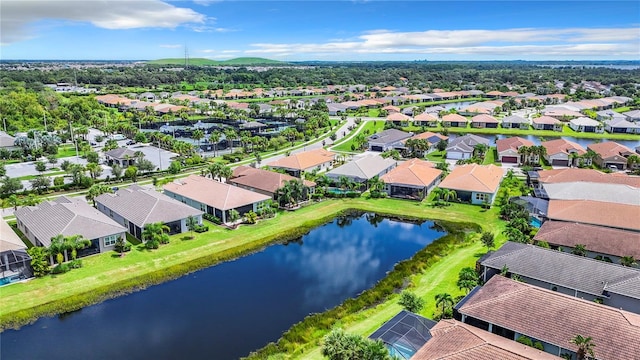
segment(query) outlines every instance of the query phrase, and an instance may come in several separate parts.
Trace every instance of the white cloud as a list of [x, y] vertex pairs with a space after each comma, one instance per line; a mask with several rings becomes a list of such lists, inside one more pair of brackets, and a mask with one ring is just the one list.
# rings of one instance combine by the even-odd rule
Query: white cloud
[[159, 0], [122, 0], [118, 1], [90, 0], [2, 0], [1, 25], [1, 43], [6, 44], [21, 41], [37, 36], [30, 25], [42, 20], [57, 20], [81, 22], [87, 22], [101, 28], [110, 29], [158, 28], [174, 28], [186, 24], [204, 24], [209, 20], [205, 15], [198, 13], [191, 9], [178, 7]]
[[450, 54], [510, 56], [515, 55], [525, 57], [529, 55], [554, 56], [624, 56], [628, 57], [640, 53], [640, 30], [636, 26], [628, 28], [606, 28], [592, 29], [582, 28], [560, 29], [530, 29], [476, 30], [431, 30], [419, 32], [396, 32], [388, 30], [374, 30], [364, 33], [357, 38], [343, 41], [333, 41], [322, 43], [259, 43], [251, 44], [252, 48], [246, 51], [247, 54], [260, 54], [274, 56], [282, 56], [286, 54], [312, 54], [317, 57], [329, 54]]
[[204, 6], [208, 6], [214, 3], [217, 3], [223, 1], [221, 0], [193, 0], [193, 4], [194, 3], [198, 5]]
[[180, 44], [162, 44], [158, 46], [162, 48], [180, 48], [184, 46]]

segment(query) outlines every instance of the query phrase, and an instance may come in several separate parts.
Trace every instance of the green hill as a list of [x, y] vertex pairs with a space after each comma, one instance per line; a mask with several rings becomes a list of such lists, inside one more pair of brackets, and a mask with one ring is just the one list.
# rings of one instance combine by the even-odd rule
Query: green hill
[[[277, 65], [286, 64], [285, 62], [263, 58], [251, 57], [242, 57], [222, 61], [218, 61], [204, 58], [190, 58], [188, 64], [195, 66], [244, 66], [267, 65]], [[185, 58], [167, 58], [165, 59], [161, 59], [148, 61], [147, 64], [168, 65], [185, 65]]]

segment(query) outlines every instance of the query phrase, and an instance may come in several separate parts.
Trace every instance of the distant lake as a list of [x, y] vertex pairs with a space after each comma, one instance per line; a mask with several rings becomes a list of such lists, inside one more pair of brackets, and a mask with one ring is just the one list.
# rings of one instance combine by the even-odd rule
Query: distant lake
[[[569, 136], [562, 136], [556, 137], [544, 136], [544, 141], [548, 141], [556, 139], [561, 138], [577, 143], [585, 148], [589, 145], [597, 142], [597, 139], [577, 138]], [[640, 136], [638, 140], [614, 140], [600, 139], [599, 142], [614, 141], [620, 144], [628, 147], [633, 150], [635, 147], [640, 146]], [[490, 146], [495, 146], [496, 139], [501, 139], [516, 136], [516, 135], [508, 135], [498, 134], [494, 135], [480, 134], [473, 134], [487, 139], [490, 141]], [[541, 141], [539, 136], [531, 135], [517, 135], [517, 136], [527, 139], [531, 141], [536, 145], [540, 145]], [[452, 133], [448, 135], [451, 139], [461, 135]]]
[[53, 318], [43, 318], [18, 330], [8, 330], [0, 334], [0, 359], [237, 359], [279, 338], [282, 333], [309, 314], [329, 309], [371, 287], [400, 261], [409, 257], [446, 233], [431, 222], [416, 224], [386, 219], [370, 213], [359, 216], [344, 216], [311, 231], [296, 241], [273, 245], [260, 252], [229, 262], [198, 271], [178, 279], [134, 293]]

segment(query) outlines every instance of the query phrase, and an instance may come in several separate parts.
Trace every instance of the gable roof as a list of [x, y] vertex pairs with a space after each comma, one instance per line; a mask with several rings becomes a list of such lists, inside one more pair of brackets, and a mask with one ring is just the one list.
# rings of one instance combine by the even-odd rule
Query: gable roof
[[65, 236], [81, 235], [88, 240], [126, 232], [125, 228], [81, 199], [62, 196], [52, 201], [46, 201], [36, 206], [23, 207], [15, 211], [15, 216], [43, 245], [48, 247], [51, 242], [51, 238], [61, 234]]
[[[228, 180], [228, 183], [241, 185], [249, 187], [271, 193], [275, 193], [279, 189], [288, 181], [300, 179], [289, 175], [266, 170], [253, 168], [248, 166], [240, 166], [234, 169], [232, 178]], [[306, 180], [302, 180], [304, 185], [310, 187], [316, 186], [314, 182]]]
[[384, 182], [390, 184], [398, 184], [425, 187], [433, 183], [442, 173], [442, 171], [435, 168], [433, 163], [427, 161], [416, 159], [412, 159], [401, 163], [396, 167], [379, 178]]
[[545, 241], [552, 245], [570, 247], [572, 248], [579, 244], [585, 245], [586, 249], [593, 252], [621, 257], [626, 256], [632, 256], [636, 259], [640, 259], [640, 233], [636, 232], [593, 225], [549, 220], [544, 222], [536, 234], [533, 240], [540, 241]]
[[[604, 291], [612, 292], [609, 287], [624, 283], [633, 278], [640, 280], [640, 270], [634, 268], [626, 267], [572, 254], [544, 248], [533, 245], [511, 242], [507, 242], [499, 249], [483, 260], [481, 264], [494, 269], [502, 269], [505, 265], [511, 273], [575, 290], [597, 296], [602, 296]], [[640, 300], [640, 288], [636, 289], [625, 290], [625, 295]]]
[[621, 229], [629, 230], [640, 231], [640, 206], [587, 200], [550, 200], [549, 204], [547, 217], [552, 220], [556, 220], [604, 226]]
[[303, 171], [307, 169], [313, 168], [322, 164], [335, 160], [336, 154], [322, 148], [321, 148], [293, 154], [275, 161], [269, 164], [270, 167], [275, 167], [299, 170]]
[[496, 140], [496, 144], [497, 152], [499, 153], [503, 152], [507, 150], [514, 150], [516, 153], [520, 147], [525, 146], [529, 147], [535, 145], [532, 141], [516, 136], [517, 137], [512, 137]]
[[580, 117], [570, 120], [570, 123], [581, 126], [596, 126], [600, 125], [600, 122], [586, 117]]
[[550, 116], [545, 115], [540, 117], [534, 118], [532, 118], [532, 123], [537, 124], [544, 124], [549, 125], [558, 124], [562, 122]]
[[24, 249], [28, 248], [26, 246], [20, 238], [13, 230], [3, 218], [0, 218], [0, 253], [6, 251]]
[[598, 143], [593, 143], [587, 146], [587, 149], [590, 149], [599, 155], [602, 159], [606, 159], [618, 156], [622, 156], [625, 157], [634, 154], [633, 150], [627, 147], [616, 142], [610, 141]]
[[460, 313], [506, 328], [527, 336], [573, 351], [578, 348], [569, 341], [577, 334], [593, 337], [593, 343], [597, 344], [595, 351], [599, 359], [633, 359], [640, 351], [640, 315], [598, 304], [512, 280], [497, 275], [493, 277], [483, 286], [462, 301], [457, 307]]
[[409, 138], [414, 134], [405, 132], [400, 130], [394, 129], [388, 129], [370, 136], [366, 139], [370, 142], [378, 143], [382, 143], [386, 144], [393, 143], [404, 140]]
[[452, 319], [442, 319], [431, 330], [431, 339], [410, 359], [415, 360], [458, 360], [481, 359], [520, 360], [545, 360], [560, 359], [559, 357], [543, 352], [534, 348]]
[[407, 115], [403, 114], [399, 112], [396, 112], [389, 114], [386, 118], [387, 121], [406, 121], [411, 120], [411, 117]]
[[385, 170], [395, 166], [397, 164], [396, 160], [389, 158], [384, 158], [378, 155], [369, 155], [358, 158], [328, 172], [327, 175], [331, 177], [338, 177], [343, 176], [362, 179], [369, 179], [377, 175]]
[[539, 183], [551, 183], [574, 182], [580, 181], [597, 183], [618, 184], [623, 184], [638, 188], [640, 188], [640, 176], [631, 176], [621, 173], [609, 173], [609, 174], [593, 169], [565, 168], [567, 169], [537, 170], [538, 178]]
[[447, 141], [448, 140], [448, 136], [443, 135], [439, 133], [429, 132], [431, 131], [425, 131], [427, 132], [420, 133], [413, 136], [410, 138], [415, 140], [418, 139], [423, 139], [428, 141], [433, 144], [437, 143], [441, 140]]
[[576, 152], [580, 155], [586, 153], [585, 149], [580, 145], [574, 142], [563, 139], [556, 139], [554, 140], [546, 141], [541, 143], [542, 146], [546, 148], [547, 155], [549, 156], [560, 153], [568, 154], [571, 152]]
[[468, 164], [455, 167], [447, 177], [440, 183], [439, 187], [443, 188], [452, 189], [458, 191], [466, 191], [488, 193], [495, 193], [498, 189], [501, 180], [504, 174], [502, 168], [492, 165], [487, 165]]
[[193, 200], [213, 207], [220, 210], [229, 210], [263, 201], [269, 200], [271, 197], [238, 187], [223, 183], [210, 179], [195, 175], [191, 175], [186, 178], [179, 179], [164, 186], [164, 190]]
[[106, 193], [96, 197], [96, 202], [105, 206], [141, 228], [148, 224], [160, 222], [165, 223], [184, 219], [190, 216], [197, 216], [202, 214], [203, 212], [149, 188], [144, 188], [137, 185], [132, 185], [126, 188], [120, 189], [115, 193]]
[[424, 112], [424, 113], [417, 115], [414, 117], [414, 121], [437, 121], [438, 119], [436, 116], [431, 113]]

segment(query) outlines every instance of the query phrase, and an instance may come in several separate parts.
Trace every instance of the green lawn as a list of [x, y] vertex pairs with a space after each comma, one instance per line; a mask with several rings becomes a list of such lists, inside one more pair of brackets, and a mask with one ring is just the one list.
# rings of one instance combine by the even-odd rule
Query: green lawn
[[67, 157], [76, 156], [76, 153], [75, 146], [62, 146], [58, 148], [58, 152], [56, 156], [58, 158], [63, 158]]
[[486, 153], [483, 162], [483, 164], [496, 164], [500, 165], [500, 163], [497, 159], [497, 150], [495, 147], [491, 147]]
[[627, 106], [623, 107], [621, 107], [613, 109], [613, 111], [620, 113], [626, 112], [631, 110], [631, 107]]
[[[43, 172], [42, 175], [49, 176], [63, 175], [67, 173], [64, 171], [52, 171], [50, 172]], [[30, 180], [35, 179], [35, 178], [40, 175], [25, 175], [27, 176], [18, 177], [19, 180]]]
[[[356, 135], [362, 133], [366, 137], [378, 132], [382, 131], [384, 129], [385, 121], [380, 120], [378, 121], [365, 121], [364, 125], [360, 125], [360, 127], [357, 131]], [[355, 136], [350, 139], [332, 148], [337, 151], [352, 152], [351, 145], [355, 144]], [[368, 134], [366, 133], [368, 130]]]
[[133, 289], [168, 280], [184, 273], [241, 255], [289, 235], [293, 236], [300, 235], [324, 221], [328, 221], [340, 212], [350, 209], [357, 209], [385, 214], [458, 222], [474, 222], [482, 225], [485, 229], [499, 233], [503, 223], [497, 220], [496, 209], [485, 211], [476, 206], [457, 204], [441, 209], [429, 207], [422, 203], [389, 199], [368, 200], [364, 199], [326, 201], [303, 208], [294, 212], [283, 212], [273, 219], [260, 222], [254, 226], [242, 225], [235, 231], [212, 225], [209, 232], [195, 235], [193, 240], [184, 240], [185, 234], [173, 236], [170, 244], [161, 246], [159, 250], [149, 251], [137, 245], [122, 258], [112, 251], [83, 259], [84, 267], [62, 275], [50, 276], [3, 287], [1, 291], [3, 305], [0, 309], [0, 329], [38, 317], [76, 309], [108, 298], [114, 293], [128, 292]]
[[426, 155], [426, 159], [433, 162], [443, 162], [445, 159], [446, 161], [445, 155], [446, 151], [435, 151]]

